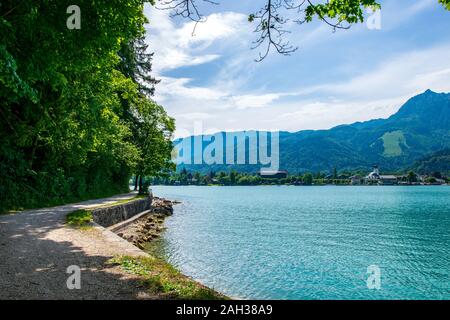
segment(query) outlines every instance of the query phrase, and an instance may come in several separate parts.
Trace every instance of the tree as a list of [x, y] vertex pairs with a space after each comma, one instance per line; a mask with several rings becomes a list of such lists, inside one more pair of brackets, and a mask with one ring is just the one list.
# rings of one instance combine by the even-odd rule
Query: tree
[[180, 173], [180, 177], [179, 179], [182, 185], [187, 185], [188, 181], [188, 174], [186, 168], [183, 168]]
[[[324, 2], [309, 0], [266, 0], [262, 8], [256, 12], [249, 15], [248, 20], [252, 23], [257, 23], [254, 32], [258, 34], [257, 40], [254, 42], [253, 49], [261, 49], [257, 61], [261, 61], [267, 57], [271, 49], [283, 55], [289, 55], [298, 49], [283, 38], [290, 31], [283, 28], [289, 20], [286, 16], [296, 16], [295, 22], [300, 25], [311, 22], [315, 17], [328, 25], [334, 30], [339, 29], [349, 29], [352, 24], [361, 23], [364, 21], [364, 12], [366, 9], [377, 10], [382, 7], [377, 0], [332, 0]], [[172, 16], [181, 16], [196, 22], [196, 23], [205, 21], [205, 17], [201, 13], [196, 0], [160, 0], [161, 8], [172, 11]], [[450, 0], [438, 0], [448, 10], [450, 10]], [[203, 0], [203, 2], [218, 4], [217, 2], [210, 0]]]
[[[153, 53], [148, 53], [148, 46], [145, 42], [145, 34], [142, 32], [138, 37], [122, 44], [120, 51], [119, 50], [120, 61], [118, 68], [127, 78], [131, 79], [138, 90], [137, 94], [128, 94], [130, 90], [125, 90], [126, 96], [122, 92], [121, 99], [123, 111], [123, 117], [130, 127], [133, 133], [132, 143], [140, 150], [140, 155], [136, 168], [136, 173], [135, 190], [138, 186], [140, 194], [147, 191], [143, 186], [143, 181], [145, 176], [153, 176], [175, 169], [174, 164], [170, 161], [172, 148], [171, 138], [175, 128], [174, 120], [168, 116], [164, 109], [151, 100], [155, 90], [155, 85], [160, 82], [151, 76]], [[187, 177], [184, 176], [182, 182], [186, 182]]]
[[313, 175], [311, 173], [307, 173], [303, 175], [302, 180], [304, 185], [312, 185], [313, 181]]
[[142, 79], [151, 84], [155, 84], [145, 77], [149, 64], [139, 64], [133, 75], [120, 67], [121, 51], [126, 45], [135, 44], [130, 52], [130, 61], [144, 61], [143, 48], [139, 42], [145, 31], [144, 26], [146, 19], [143, 13], [144, 0], [115, 0], [95, 2], [80, 0], [76, 4], [82, 8], [82, 30], [69, 30], [66, 25], [66, 9], [72, 3], [67, 0], [2, 0], [0, 8], [0, 169], [0, 209], [50, 205], [80, 199], [110, 195], [128, 190], [129, 176], [139, 167], [146, 172], [153, 172], [169, 165], [170, 155], [169, 137], [174, 128], [173, 120], [168, 117], [163, 108], [147, 98], [151, 92], [143, 87]]
[[417, 176], [413, 171], [409, 171], [407, 177], [408, 182], [411, 184], [415, 182], [417, 182]]
[[[175, 127], [173, 119], [169, 117], [162, 107], [150, 100], [144, 99], [140, 99], [141, 107], [140, 111], [141, 121], [136, 137], [136, 144], [140, 151], [140, 157], [136, 169], [137, 174], [141, 177], [148, 176], [155, 176], [166, 171], [175, 170], [175, 165], [171, 160], [172, 144], [171, 139]], [[140, 186], [139, 191], [143, 190]]]
[[426, 183], [431, 184], [435, 184], [437, 182], [436, 178], [433, 177], [429, 177], [426, 179]]
[[235, 185], [236, 184], [237, 176], [237, 172], [234, 170], [233, 169], [230, 173], [230, 183], [231, 185]]
[[153, 96], [155, 91], [155, 86], [161, 81], [156, 79], [151, 75], [152, 71], [152, 65], [153, 53], [149, 53], [148, 50], [149, 45], [145, 41], [145, 36], [143, 35], [126, 43], [122, 43], [121, 49], [118, 54], [121, 60], [119, 67], [119, 70], [127, 77], [132, 79], [138, 86], [139, 92], [149, 98]]
[[201, 176], [199, 172], [196, 172], [194, 175], [194, 180], [195, 178], [197, 186], [199, 183], [200, 185], [201, 177]]

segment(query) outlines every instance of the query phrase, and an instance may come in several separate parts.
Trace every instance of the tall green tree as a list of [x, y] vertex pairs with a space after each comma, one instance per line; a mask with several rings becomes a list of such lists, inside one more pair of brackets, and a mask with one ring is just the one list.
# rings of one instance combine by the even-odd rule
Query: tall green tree
[[122, 43], [121, 49], [119, 52], [121, 62], [118, 69], [127, 77], [132, 79], [138, 86], [139, 92], [149, 98], [153, 96], [155, 91], [155, 85], [161, 82], [152, 76], [152, 65], [153, 53], [149, 53], [149, 46], [145, 41], [145, 34], [127, 43]]
[[[119, 67], [121, 60], [119, 53], [125, 44], [139, 42], [143, 35], [146, 19], [143, 13], [144, 0], [104, 0], [98, 1], [78, 0], [77, 4], [81, 10], [81, 29], [69, 29], [66, 24], [68, 16], [67, 9], [73, 2], [66, 0], [1, 0], [0, 12], [0, 209], [40, 206], [128, 191], [128, 179], [144, 159], [158, 159], [161, 144], [167, 149], [166, 137], [173, 126], [173, 120], [169, 119], [162, 108], [150, 100], [143, 98], [145, 90], [151, 93], [151, 82], [147, 89]], [[139, 131], [135, 129], [125, 115], [123, 101], [133, 102], [131, 109], [140, 112], [136, 118], [145, 123]], [[148, 143], [137, 144], [136, 133], [145, 131], [151, 132], [151, 139], [158, 141], [164, 137], [164, 143], [147, 147]], [[164, 148], [161, 157], [167, 157], [168, 153]]]
[[[154, 176], [162, 172], [169, 170], [174, 170], [174, 164], [170, 161], [172, 148], [173, 148], [171, 140], [175, 127], [174, 120], [168, 116], [164, 109], [158, 105], [151, 99], [155, 90], [155, 85], [160, 82], [151, 75], [153, 54], [148, 52], [148, 45], [145, 43], [143, 34], [135, 40], [125, 43], [123, 43], [119, 54], [121, 60], [118, 69], [133, 82], [138, 89], [137, 95], [122, 94], [123, 118], [128, 124], [132, 131], [132, 143], [138, 148], [140, 155], [135, 170], [135, 190], [139, 188], [140, 193], [146, 192], [143, 188], [144, 176]], [[128, 93], [126, 89], [123, 93]]]

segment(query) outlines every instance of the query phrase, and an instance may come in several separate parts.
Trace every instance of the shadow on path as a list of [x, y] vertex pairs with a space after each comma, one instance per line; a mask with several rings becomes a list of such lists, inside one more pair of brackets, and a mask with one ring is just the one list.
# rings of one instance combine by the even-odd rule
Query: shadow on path
[[[150, 298], [144, 294], [144, 288], [138, 279], [124, 273], [117, 267], [107, 266], [106, 262], [116, 254], [121, 254], [120, 248], [116, 248], [96, 229], [80, 230], [64, 226], [66, 214], [71, 211], [96, 205], [100, 205], [133, 197], [134, 193], [105, 199], [88, 201], [83, 203], [43, 209], [26, 211], [12, 215], [0, 216], [0, 299], [125, 299]], [[66, 283], [69, 276], [66, 272], [67, 268], [72, 265], [78, 265], [81, 269], [81, 290], [69, 290]]]

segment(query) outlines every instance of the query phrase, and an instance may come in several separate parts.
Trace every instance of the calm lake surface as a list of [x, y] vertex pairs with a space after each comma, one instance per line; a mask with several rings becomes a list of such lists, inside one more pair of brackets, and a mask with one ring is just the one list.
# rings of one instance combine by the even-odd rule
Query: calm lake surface
[[[167, 229], [159, 246], [169, 262], [176, 266], [184, 273], [206, 285], [233, 297], [263, 299], [450, 299], [450, 187], [285, 187], [272, 186], [250, 187], [186, 187], [154, 186], [153, 195], [183, 202], [176, 206], [174, 215], [166, 220]], [[367, 286], [367, 267], [377, 265], [381, 271], [381, 289], [371, 291]]]

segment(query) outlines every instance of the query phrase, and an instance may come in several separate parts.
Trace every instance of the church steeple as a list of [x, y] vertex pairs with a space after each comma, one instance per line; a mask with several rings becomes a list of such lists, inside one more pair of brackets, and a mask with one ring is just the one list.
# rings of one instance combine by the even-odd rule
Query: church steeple
[[374, 165], [373, 169], [373, 173], [377, 175], [380, 175], [379, 170], [379, 166], [378, 165]]

